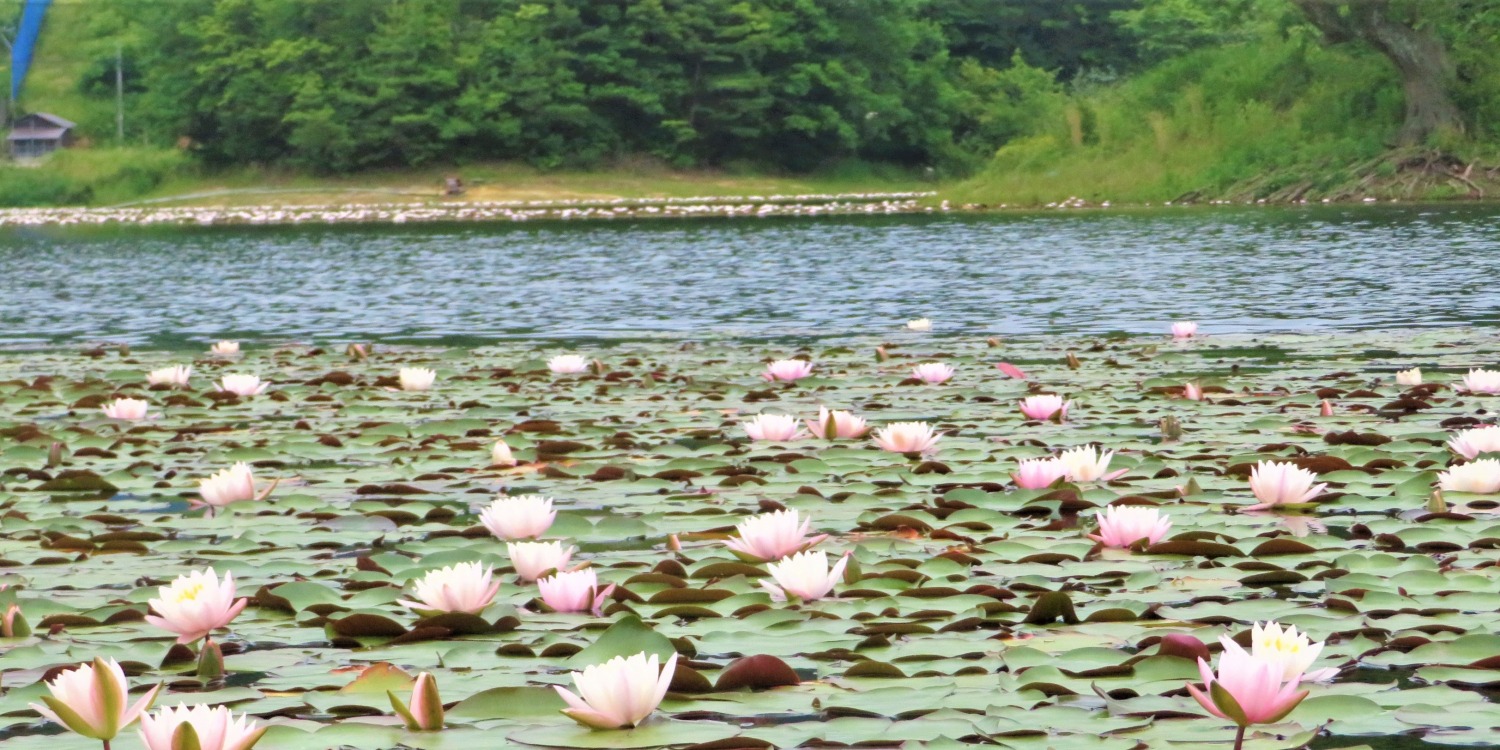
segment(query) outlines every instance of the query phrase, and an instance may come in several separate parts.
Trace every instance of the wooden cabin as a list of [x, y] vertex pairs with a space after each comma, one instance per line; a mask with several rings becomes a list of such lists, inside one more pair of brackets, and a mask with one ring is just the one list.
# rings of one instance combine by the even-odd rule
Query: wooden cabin
[[35, 159], [46, 155], [58, 149], [72, 145], [74, 138], [72, 131], [76, 127], [75, 123], [55, 115], [38, 112], [19, 118], [7, 138], [11, 157], [17, 159]]

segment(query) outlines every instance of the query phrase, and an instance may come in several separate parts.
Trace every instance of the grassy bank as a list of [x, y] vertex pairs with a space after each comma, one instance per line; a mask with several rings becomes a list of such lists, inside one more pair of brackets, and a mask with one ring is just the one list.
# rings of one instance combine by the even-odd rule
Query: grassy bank
[[1368, 197], [1426, 200], [1489, 196], [1500, 193], [1500, 174], [1481, 166], [1464, 173], [1468, 166], [1500, 163], [1497, 144], [1454, 139], [1428, 149], [1392, 151], [1388, 142], [1403, 114], [1401, 88], [1388, 64], [1370, 54], [1356, 54], [1295, 39], [1197, 50], [1116, 85], [1035, 96], [1034, 107], [1049, 113], [1029, 135], [1005, 144], [985, 171], [945, 192], [954, 201], [987, 204], [1034, 205], [1077, 197], [1096, 202], [1145, 203], [1178, 199], [1357, 200]]

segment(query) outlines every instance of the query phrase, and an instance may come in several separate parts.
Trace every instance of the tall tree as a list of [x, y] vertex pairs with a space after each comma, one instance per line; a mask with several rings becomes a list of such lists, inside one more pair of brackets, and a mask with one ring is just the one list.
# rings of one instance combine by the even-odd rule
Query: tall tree
[[1453, 77], [1445, 44], [1433, 26], [1428, 9], [1436, 9], [1438, 0], [1291, 0], [1330, 43], [1362, 42], [1374, 48], [1396, 67], [1402, 78], [1406, 108], [1404, 122], [1398, 134], [1398, 142], [1404, 145], [1419, 144], [1443, 130], [1458, 131], [1463, 130], [1463, 119], [1452, 95]]

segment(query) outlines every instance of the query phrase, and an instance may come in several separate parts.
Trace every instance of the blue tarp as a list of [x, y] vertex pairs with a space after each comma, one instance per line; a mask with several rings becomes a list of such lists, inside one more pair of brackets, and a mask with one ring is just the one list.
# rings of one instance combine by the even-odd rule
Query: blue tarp
[[40, 32], [44, 15], [52, 0], [26, 0], [19, 28], [12, 47], [11, 72], [11, 99], [16, 99], [19, 95], [22, 83], [29, 69]]

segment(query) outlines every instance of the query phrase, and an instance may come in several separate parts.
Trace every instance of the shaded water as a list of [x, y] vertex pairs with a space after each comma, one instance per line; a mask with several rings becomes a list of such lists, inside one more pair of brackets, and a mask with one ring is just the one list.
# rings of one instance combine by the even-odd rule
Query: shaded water
[[1500, 207], [1467, 205], [1198, 209], [1085, 213], [574, 223], [212, 228], [0, 229], [0, 345], [41, 345], [106, 340], [161, 347], [192, 346], [217, 338], [334, 341], [368, 338], [461, 344], [516, 337], [563, 338], [707, 334], [777, 337], [894, 330], [910, 317], [931, 316], [940, 333], [1159, 332], [1173, 319], [1195, 318], [1211, 333], [1500, 323]]

